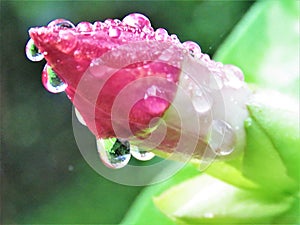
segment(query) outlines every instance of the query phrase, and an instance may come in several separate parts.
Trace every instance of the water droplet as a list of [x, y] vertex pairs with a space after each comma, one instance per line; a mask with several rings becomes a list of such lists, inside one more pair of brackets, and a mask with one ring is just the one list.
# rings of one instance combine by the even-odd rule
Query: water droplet
[[35, 62], [37, 61], [41, 61], [44, 57], [44, 55], [40, 52], [39, 51], [35, 44], [34, 43], [32, 39], [29, 39], [29, 40], [26, 45], [25, 52], [28, 59]]
[[133, 157], [141, 161], [146, 161], [150, 160], [155, 157], [155, 154], [151, 152], [141, 150], [136, 146], [131, 145], [130, 148], [130, 152]]
[[182, 44], [184, 48], [186, 48], [193, 57], [200, 58], [202, 54], [201, 51], [201, 49], [197, 43], [191, 41], [187, 41]]
[[68, 169], [71, 173], [74, 169], [74, 166], [73, 165], [70, 165], [69, 164]]
[[58, 19], [51, 21], [48, 25], [48, 27], [52, 27], [57, 26], [63, 28], [75, 28], [74, 24], [67, 20], [63, 19]]
[[84, 32], [91, 32], [93, 29], [93, 25], [91, 23], [87, 22], [80, 22], [76, 27], [77, 31]]
[[224, 73], [225, 77], [225, 85], [233, 88], [237, 89], [241, 88], [244, 84], [244, 77], [243, 73], [240, 68], [237, 67], [232, 65], [224, 65], [223, 68]]
[[168, 36], [168, 32], [164, 29], [162, 28], [158, 28], [155, 32], [155, 39], [158, 40], [167, 40]]
[[200, 113], [204, 113], [208, 112], [211, 108], [212, 104], [212, 99], [207, 95], [202, 90], [198, 88], [194, 88], [194, 89], [192, 92], [192, 103], [194, 107], [195, 110]]
[[45, 88], [50, 92], [55, 93], [59, 93], [65, 91], [66, 87], [67, 89], [67, 84], [62, 81], [48, 64], [46, 64], [43, 70], [42, 75], [42, 82]]
[[82, 125], [86, 126], [86, 123], [83, 118], [79, 111], [78, 112], [77, 108], [75, 108], [75, 114], [78, 120]]
[[145, 16], [141, 14], [137, 13], [133, 13], [128, 15], [124, 18], [123, 18], [122, 22], [127, 25], [137, 28], [141, 29], [146, 26], [151, 27], [151, 24], [149, 19]]
[[209, 138], [208, 143], [211, 149], [218, 155], [223, 156], [228, 155], [233, 152], [236, 140], [234, 131], [232, 127], [226, 122], [223, 120], [214, 120], [212, 121], [210, 137]]
[[130, 145], [128, 141], [123, 141], [116, 138], [109, 138], [107, 139], [97, 139], [97, 147], [100, 158], [104, 164], [104, 165], [108, 167], [108, 168], [119, 169], [127, 165], [129, 161], [131, 156], [130, 151]]
[[174, 44], [179, 44], [180, 42], [180, 41], [177, 36], [178, 35], [173, 34], [171, 36], [170, 34], [171, 40]]
[[121, 35], [121, 30], [119, 28], [115, 27], [110, 27], [108, 31], [108, 35], [111, 37], [117, 38], [118, 37]]

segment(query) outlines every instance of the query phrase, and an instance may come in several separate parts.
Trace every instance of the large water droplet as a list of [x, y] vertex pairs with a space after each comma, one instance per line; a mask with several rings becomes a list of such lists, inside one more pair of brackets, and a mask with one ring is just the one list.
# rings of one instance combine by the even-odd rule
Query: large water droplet
[[194, 107], [195, 110], [199, 113], [204, 113], [208, 112], [211, 108], [212, 104], [212, 100], [205, 92], [198, 88], [194, 88], [194, 90], [192, 90], [192, 103]]
[[55, 93], [59, 93], [65, 91], [66, 87], [67, 89], [67, 84], [62, 81], [48, 64], [46, 64], [43, 70], [42, 75], [42, 82], [45, 88], [50, 92]]
[[202, 55], [200, 46], [196, 43], [191, 41], [187, 41], [182, 44], [184, 48], [186, 48], [193, 57], [200, 58], [201, 56]]
[[118, 169], [123, 167], [127, 165], [129, 161], [131, 156], [130, 151], [130, 145], [128, 141], [122, 141], [116, 138], [109, 138], [107, 139], [97, 139], [97, 147], [100, 158], [104, 164], [106, 166], [109, 168]]
[[146, 26], [151, 27], [151, 24], [149, 19], [145, 16], [141, 14], [137, 13], [133, 13], [128, 15], [124, 18], [123, 18], [122, 22], [127, 25], [137, 28], [141, 29]]
[[155, 39], [158, 40], [167, 40], [168, 38], [168, 33], [165, 29], [161, 28], [158, 28], [155, 32]]
[[78, 112], [77, 108], [75, 108], [75, 114], [78, 120], [82, 125], [86, 126], [86, 123], [83, 118], [79, 111]]
[[150, 160], [155, 157], [155, 154], [151, 152], [141, 150], [136, 146], [131, 145], [130, 148], [130, 152], [133, 157], [141, 161], [146, 161]]
[[111, 37], [118, 38], [121, 34], [121, 30], [119, 28], [115, 27], [110, 27], [108, 31], [108, 35]]
[[44, 57], [44, 55], [40, 52], [39, 51], [37, 47], [35, 45], [32, 39], [30, 39], [27, 43], [26, 45], [25, 52], [28, 59], [35, 62], [37, 61], [41, 61]]
[[209, 138], [208, 143], [211, 149], [218, 155], [223, 156], [228, 155], [233, 152], [235, 145], [236, 139], [235, 134], [233, 129], [228, 123], [223, 120], [214, 120], [212, 121], [210, 137]]
[[48, 25], [48, 27], [53, 27], [55, 26], [63, 28], [74, 28], [75, 26], [74, 24], [67, 20], [63, 19], [58, 19], [51, 21]]

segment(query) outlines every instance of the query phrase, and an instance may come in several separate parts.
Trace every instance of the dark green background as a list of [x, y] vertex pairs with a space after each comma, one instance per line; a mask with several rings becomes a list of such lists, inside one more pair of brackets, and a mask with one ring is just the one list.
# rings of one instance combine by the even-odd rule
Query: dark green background
[[[81, 21], [88, 21], [92, 22], [109, 18], [122, 18], [131, 12], [139, 12], [148, 16], [154, 28], [164, 27], [170, 33], [176, 33], [181, 41], [192, 40], [199, 43], [203, 51], [212, 55], [253, 2], [245, 1], [168, 1], [164, 2], [156, 1], [86, 1], [1, 1], [1, 137], [1, 224], [22, 224], [35, 222], [40, 224], [51, 223], [57, 224], [66, 223], [98, 224], [117, 223], [121, 220], [142, 187], [129, 187], [113, 183], [105, 179], [92, 170], [82, 158], [76, 145], [72, 131], [72, 125], [71, 104], [64, 94], [50, 94], [43, 88], [40, 77], [44, 62], [32, 63], [25, 57], [24, 48], [28, 38], [28, 29], [32, 26], [39, 26], [48, 24], [52, 20], [58, 18], [65, 18], [76, 24]], [[55, 204], [47, 210], [46, 206]]]

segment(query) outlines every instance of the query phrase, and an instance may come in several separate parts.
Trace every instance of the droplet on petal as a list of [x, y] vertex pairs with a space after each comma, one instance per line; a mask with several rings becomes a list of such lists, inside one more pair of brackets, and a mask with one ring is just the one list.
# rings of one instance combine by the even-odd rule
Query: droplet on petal
[[218, 155], [223, 156], [228, 155], [233, 152], [235, 145], [236, 139], [235, 134], [233, 129], [228, 123], [223, 120], [214, 120], [212, 121], [210, 137], [209, 138], [208, 143], [211, 149]]
[[187, 41], [182, 44], [184, 48], [186, 48], [193, 57], [200, 58], [202, 54], [201, 51], [201, 49], [197, 43], [191, 41]]
[[162, 28], [158, 28], [155, 32], [155, 39], [158, 40], [167, 40], [168, 36], [168, 32], [164, 29]]
[[203, 113], [201, 114], [208, 112], [210, 109], [211, 111], [212, 103], [213, 103], [211, 98], [207, 95], [202, 90], [198, 88], [194, 88], [194, 90], [192, 90], [192, 103], [194, 107], [194, 109], [199, 113]]
[[116, 138], [100, 139], [102, 138], [98, 139], [97, 140], [97, 146], [98, 152], [100, 156], [101, 161], [109, 168], [115, 169], [119, 169], [127, 165], [131, 157], [130, 150], [130, 145], [128, 141], [122, 141]]
[[130, 148], [130, 152], [133, 157], [141, 161], [146, 161], [150, 160], [155, 157], [155, 154], [151, 152], [141, 150], [136, 146], [131, 145]]
[[115, 27], [110, 27], [108, 31], [108, 35], [111, 37], [118, 38], [121, 34], [121, 30], [119, 28]]
[[145, 16], [141, 14], [137, 13], [132, 13], [123, 18], [122, 22], [127, 25], [140, 29], [142, 29], [146, 26], [151, 27], [151, 24], [149, 19]]
[[39, 51], [37, 47], [35, 45], [32, 39], [29, 39], [29, 40], [26, 45], [25, 52], [28, 59], [35, 62], [37, 61], [41, 61], [44, 57], [44, 55], [40, 52]]
[[63, 19], [58, 19], [51, 21], [48, 25], [48, 27], [54, 26], [52, 27], [56, 26], [64, 28], [74, 28], [75, 26], [74, 24], [67, 20]]
[[78, 112], [77, 108], [75, 108], [75, 114], [78, 120], [82, 125], [86, 126], [86, 123], [83, 118], [79, 111]]
[[244, 84], [244, 77], [243, 73], [240, 68], [237, 67], [233, 65], [224, 65], [223, 68], [223, 70], [225, 74], [225, 85], [229, 86], [233, 88], [237, 89], [241, 88]]
[[178, 35], [173, 34], [171, 36], [170, 34], [171, 41], [175, 44], [179, 44], [180, 42], [180, 41], [177, 36]]
[[66, 87], [67, 89], [67, 84], [62, 81], [48, 64], [46, 64], [43, 70], [42, 75], [42, 82], [45, 88], [50, 92], [55, 93], [59, 93], [65, 91]]
[[87, 22], [80, 22], [76, 27], [77, 31], [84, 32], [91, 32], [93, 29], [93, 25], [91, 23]]

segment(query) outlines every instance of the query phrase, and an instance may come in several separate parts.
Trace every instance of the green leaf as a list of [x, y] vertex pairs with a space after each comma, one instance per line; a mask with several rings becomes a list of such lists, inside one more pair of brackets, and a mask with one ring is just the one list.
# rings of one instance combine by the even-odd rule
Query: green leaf
[[289, 98], [276, 92], [264, 91], [259, 91], [253, 96], [252, 101], [248, 104], [248, 108], [252, 120], [250, 125], [246, 126], [247, 132], [247, 145], [245, 159], [244, 158], [248, 173], [250, 173], [254, 176], [259, 177], [263, 180], [268, 179], [263, 182], [273, 182], [271, 184], [277, 183], [279, 188], [280, 187], [291, 184], [288, 180], [286, 174], [295, 180], [299, 183], [300, 177], [299, 173], [300, 169], [299, 165], [300, 159], [299, 111], [298, 104]]
[[168, 180], [159, 184], [156, 184], [145, 188], [135, 201], [124, 219], [120, 225], [130, 225], [137, 224], [148, 225], [152, 225], [157, 222], [161, 225], [175, 225], [175, 223], [164, 215], [162, 212], [160, 212], [154, 204], [152, 198], [152, 196], [158, 195], [169, 188], [191, 177], [198, 175], [199, 171], [195, 167], [190, 164], [187, 165], [175, 175]]
[[251, 8], [243, 19], [234, 30], [223, 44], [218, 50], [214, 58], [219, 61], [229, 64], [233, 64], [240, 67], [243, 71], [247, 82], [258, 84], [262, 87], [266, 87], [270, 88], [299, 97], [299, 16], [300, 2], [295, 0], [282, 0], [278, 1], [259, 1]]
[[188, 180], [170, 189], [158, 197], [155, 198], [155, 203], [159, 209], [179, 224], [202, 224], [213, 223], [220, 224], [243, 223], [269, 223], [278, 215], [283, 213], [288, 210], [293, 202], [293, 197], [284, 197], [274, 196], [270, 198], [263, 193], [252, 190], [241, 189], [223, 182], [210, 176], [204, 174]]

